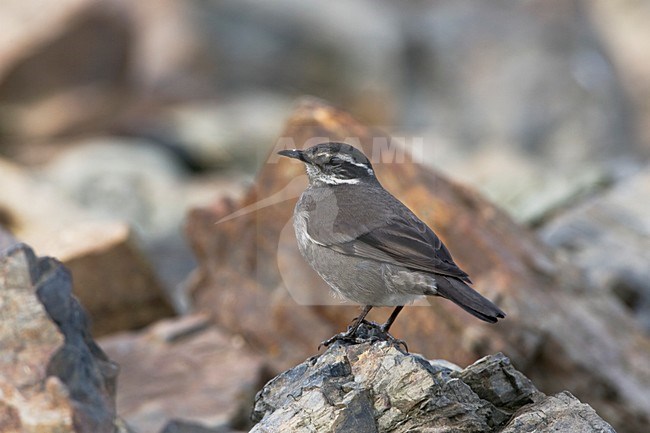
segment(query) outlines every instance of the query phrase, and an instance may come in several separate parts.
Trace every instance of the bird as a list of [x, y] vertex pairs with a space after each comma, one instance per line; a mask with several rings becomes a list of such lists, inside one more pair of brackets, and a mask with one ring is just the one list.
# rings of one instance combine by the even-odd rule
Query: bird
[[326, 142], [304, 149], [287, 149], [279, 151], [279, 155], [298, 160], [305, 164], [309, 184], [296, 203], [293, 223], [299, 251], [305, 260], [339, 297], [363, 306], [361, 313], [346, 330], [320, 344], [327, 346], [337, 340], [356, 341], [359, 328], [373, 307], [395, 307], [386, 322], [378, 328], [382, 334], [390, 336], [389, 330], [404, 306], [424, 296], [436, 296], [448, 299], [475, 317], [486, 322], [495, 323], [506, 315], [500, 308], [472, 288], [469, 276], [454, 261], [449, 250], [435, 233], [406, 206], [383, 187], [377, 178], [371, 162], [360, 150], [346, 143]]

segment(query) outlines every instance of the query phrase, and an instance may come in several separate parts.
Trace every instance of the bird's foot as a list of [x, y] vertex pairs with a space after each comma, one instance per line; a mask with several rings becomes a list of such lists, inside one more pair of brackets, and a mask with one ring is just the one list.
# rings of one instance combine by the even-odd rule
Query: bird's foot
[[363, 320], [356, 330], [352, 325], [344, 332], [337, 334], [330, 338], [320, 343], [318, 348], [327, 347], [335, 342], [340, 341], [344, 343], [351, 344], [372, 343], [382, 341], [387, 341], [398, 347], [402, 346], [408, 354], [408, 346], [403, 340], [397, 339], [387, 332], [384, 327], [376, 323]]
[[318, 347], [319, 351], [323, 347], [328, 347], [335, 342], [338, 341], [344, 342], [352, 344], [358, 344], [356, 336], [348, 331], [339, 333], [321, 342]]

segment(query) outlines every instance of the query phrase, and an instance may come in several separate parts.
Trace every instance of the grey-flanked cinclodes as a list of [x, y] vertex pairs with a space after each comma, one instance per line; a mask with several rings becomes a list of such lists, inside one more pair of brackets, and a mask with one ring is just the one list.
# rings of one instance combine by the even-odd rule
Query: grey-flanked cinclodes
[[304, 258], [336, 293], [346, 299], [364, 306], [362, 313], [346, 331], [322, 343], [327, 345], [336, 340], [356, 340], [357, 329], [373, 306], [396, 306], [385, 324], [379, 328], [386, 335], [403, 306], [422, 296], [440, 296], [450, 300], [477, 318], [492, 323], [505, 316], [504, 312], [469, 286], [471, 282], [467, 274], [455, 264], [449, 251], [432, 230], [380, 184], [368, 159], [361, 151], [347, 144], [330, 142], [317, 145], [305, 150], [282, 150], [279, 154], [305, 163], [310, 185], [302, 194], [295, 207], [294, 224], [299, 249]]

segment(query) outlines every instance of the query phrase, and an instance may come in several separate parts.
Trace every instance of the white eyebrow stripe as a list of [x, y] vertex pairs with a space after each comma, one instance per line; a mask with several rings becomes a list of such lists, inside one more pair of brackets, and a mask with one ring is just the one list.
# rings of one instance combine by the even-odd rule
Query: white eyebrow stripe
[[359, 167], [361, 167], [368, 168], [368, 164], [356, 162], [353, 158], [348, 155], [340, 154], [336, 155], [335, 156], [335, 157]]
[[331, 185], [346, 184], [358, 184], [360, 181], [357, 179], [346, 179], [335, 177], [336, 176], [326, 175], [328, 176], [323, 176], [319, 177], [319, 180], [323, 182]]

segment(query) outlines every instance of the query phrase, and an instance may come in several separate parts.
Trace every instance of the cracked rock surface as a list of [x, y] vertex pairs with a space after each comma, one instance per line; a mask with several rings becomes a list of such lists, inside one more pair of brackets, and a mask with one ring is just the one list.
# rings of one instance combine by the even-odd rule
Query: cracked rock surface
[[427, 360], [419, 355], [405, 353], [386, 341], [351, 345], [336, 343], [321, 355], [311, 358], [274, 378], [257, 394], [252, 419], [257, 423], [251, 431], [255, 433], [288, 432], [394, 432], [558, 432], [614, 432], [613, 428], [600, 418], [590, 406], [582, 403], [566, 391], [549, 397], [538, 390], [528, 378], [514, 368], [509, 359], [501, 353], [485, 357], [464, 369], [443, 360]]

